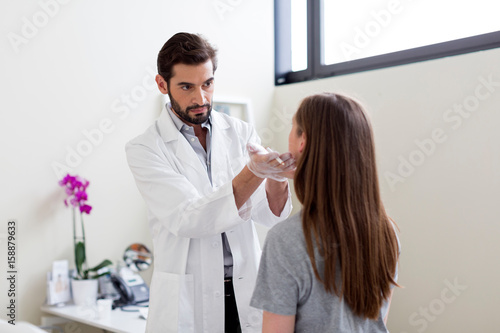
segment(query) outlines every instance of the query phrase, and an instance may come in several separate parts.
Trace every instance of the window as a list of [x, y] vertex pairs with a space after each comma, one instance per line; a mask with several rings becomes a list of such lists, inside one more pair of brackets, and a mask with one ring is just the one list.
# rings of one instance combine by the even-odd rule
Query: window
[[292, 71], [296, 71], [305, 70], [307, 67], [307, 0], [291, 0], [291, 36], [293, 36], [291, 43], [292, 67]]
[[303, 81], [420, 61], [492, 48], [500, 47], [500, 22], [497, 18], [496, 0], [481, 0], [459, 2], [450, 0], [367, 0], [352, 1], [344, 0], [275, 0], [275, 36], [276, 46], [275, 53], [276, 85]]

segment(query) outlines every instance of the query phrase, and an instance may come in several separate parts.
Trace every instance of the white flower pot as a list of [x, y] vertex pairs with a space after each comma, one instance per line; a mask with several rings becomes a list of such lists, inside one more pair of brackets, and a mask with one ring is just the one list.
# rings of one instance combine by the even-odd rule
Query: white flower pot
[[84, 306], [95, 305], [96, 303], [98, 291], [98, 279], [80, 280], [76, 280], [72, 279], [71, 282], [72, 289], [72, 293], [74, 304], [80, 306]]

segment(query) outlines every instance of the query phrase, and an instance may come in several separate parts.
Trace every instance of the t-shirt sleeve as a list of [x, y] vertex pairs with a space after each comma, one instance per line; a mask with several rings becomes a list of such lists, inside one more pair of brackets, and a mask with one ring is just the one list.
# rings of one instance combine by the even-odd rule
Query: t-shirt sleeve
[[283, 315], [295, 315], [299, 296], [299, 287], [293, 271], [293, 255], [288, 251], [286, 242], [275, 227], [268, 232], [264, 246], [255, 288], [250, 305], [268, 312]]

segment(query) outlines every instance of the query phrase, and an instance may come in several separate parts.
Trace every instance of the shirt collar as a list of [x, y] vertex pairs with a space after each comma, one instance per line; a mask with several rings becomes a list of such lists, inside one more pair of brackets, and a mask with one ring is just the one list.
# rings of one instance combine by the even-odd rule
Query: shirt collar
[[[193, 126], [188, 125], [183, 122], [174, 112], [171, 106], [171, 102], [167, 103], [166, 108], [168, 110], [169, 114], [173, 121], [177, 129], [182, 132], [184, 129], [188, 129], [193, 128]], [[211, 134], [211, 114], [208, 119], [204, 122], [201, 124], [202, 128], [207, 128], [210, 134]]]

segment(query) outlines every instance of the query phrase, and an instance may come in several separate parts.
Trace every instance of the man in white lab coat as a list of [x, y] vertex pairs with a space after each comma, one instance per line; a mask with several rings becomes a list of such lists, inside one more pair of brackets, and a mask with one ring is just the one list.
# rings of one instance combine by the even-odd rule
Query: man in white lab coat
[[[294, 167], [294, 161], [290, 154], [257, 152], [247, 143], [259, 143], [260, 139], [251, 125], [218, 112], [212, 112], [212, 98], [214, 87], [214, 75], [217, 65], [216, 52], [208, 42], [197, 34], [179, 33], [168, 40], [159, 53], [157, 83], [160, 92], [169, 95], [170, 100], [155, 123], [141, 135], [129, 142], [126, 147], [127, 159], [137, 185], [147, 205], [150, 229], [154, 245], [154, 270], [150, 291], [150, 303], [147, 327], [147, 332], [205, 332], [209, 333], [232, 332], [261, 332], [261, 313], [249, 305], [255, 282], [260, 256], [260, 247], [253, 221], [270, 227], [288, 216], [291, 210], [290, 192], [286, 178]], [[284, 163], [275, 159], [278, 155]]]

